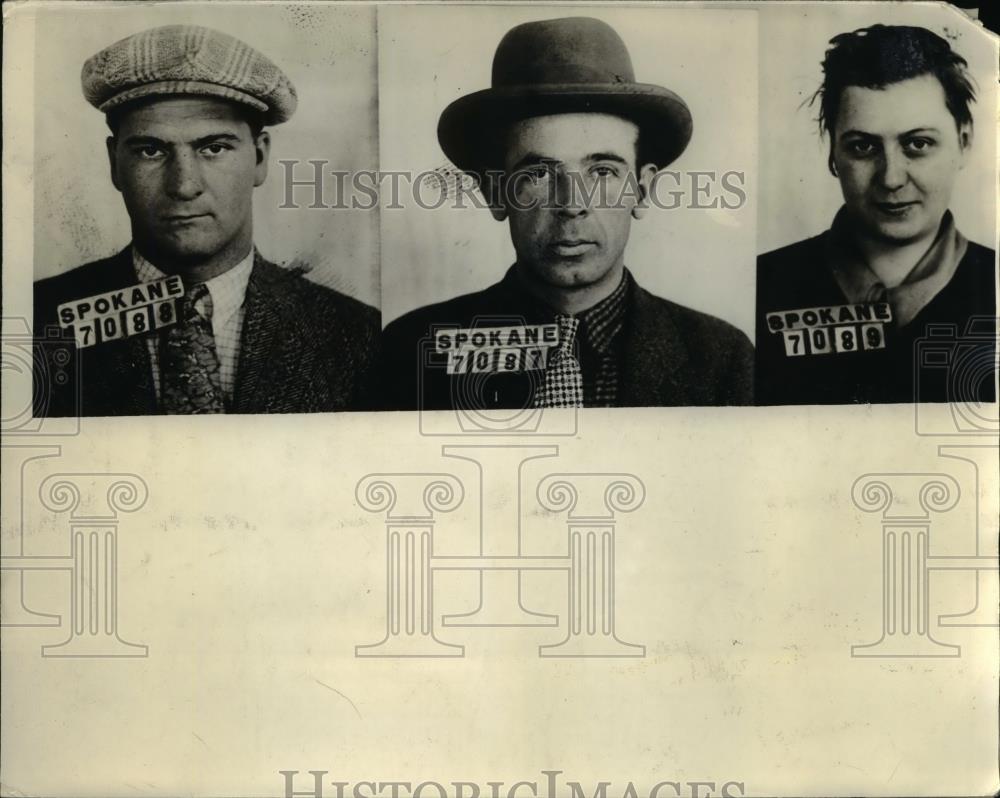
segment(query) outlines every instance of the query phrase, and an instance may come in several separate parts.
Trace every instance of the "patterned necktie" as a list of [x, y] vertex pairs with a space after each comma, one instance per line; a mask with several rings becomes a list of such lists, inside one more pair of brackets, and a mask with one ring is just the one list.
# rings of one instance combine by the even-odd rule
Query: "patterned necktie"
[[[161, 341], [160, 359], [161, 377], [161, 404], [164, 413], [171, 414], [225, 413], [225, 408], [220, 373], [220, 365], [211, 324], [211, 298], [205, 283], [195, 283], [179, 301], [178, 323], [165, 331]], [[197, 304], [203, 302], [205, 315], [199, 312]]]
[[535, 396], [535, 407], [569, 408], [583, 407], [583, 382], [580, 366], [573, 353], [573, 345], [580, 323], [579, 319], [565, 315], [558, 315], [556, 319], [559, 329], [559, 343], [550, 354], [543, 387]]

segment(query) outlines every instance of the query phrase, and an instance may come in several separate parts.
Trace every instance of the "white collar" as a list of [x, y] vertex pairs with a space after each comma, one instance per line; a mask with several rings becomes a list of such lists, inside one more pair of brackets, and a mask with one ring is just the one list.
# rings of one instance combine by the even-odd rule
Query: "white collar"
[[[205, 282], [212, 301], [212, 318], [213, 328], [217, 331], [221, 329], [243, 305], [250, 276], [254, 261], [254, 250], [252, 247], [246, 257], [225, 272]], [[138, 279], [142, 282], [150, 282], [164, 278], [168, 275], [144, 258], [133, 245], [132, 252], [134, 268]]]

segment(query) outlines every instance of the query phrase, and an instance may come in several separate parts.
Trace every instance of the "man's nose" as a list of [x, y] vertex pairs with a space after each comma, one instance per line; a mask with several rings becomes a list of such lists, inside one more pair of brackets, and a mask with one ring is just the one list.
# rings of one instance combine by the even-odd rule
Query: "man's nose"
[[178, 150], [173, 155], [168, 164], [168, 170], [166, 190], [170, 197], [180, 200], [190, 200], [195, 198], [203, 192], [203, 184], [200, 166], [194, 153]]
[[894, 191], [903, 187], [908, 180], [908, 164], [904, 153], [896, 148], [887, 148], [883, 154], [878, 177], [882, 188], [887, 191]]
[[586, 202], [585, 191], [578, 173], [563, 169], [556, 170], [555, 182], [556, 204], [561, 214], [573, 217], [586, 214], [588, 210]]

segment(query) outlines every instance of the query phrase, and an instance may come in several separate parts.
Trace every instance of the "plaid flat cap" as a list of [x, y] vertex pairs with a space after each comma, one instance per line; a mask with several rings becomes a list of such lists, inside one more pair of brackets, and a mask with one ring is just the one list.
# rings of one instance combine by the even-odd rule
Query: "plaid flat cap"
[[265, 124], [277, 124], [290, 118], [297, 105], [296, 91], [289, 79], [271, 60], [242, 41], [213, 29], [190, 25], [170, 25], [143, 31], [112, 44], [87, 60], [83, 67], [81, 78], [83, 93], [89, 103], [104, 113], [140, 98], [158, 95], [204, 95], [223, 98], [247, 105], [263, 113]]

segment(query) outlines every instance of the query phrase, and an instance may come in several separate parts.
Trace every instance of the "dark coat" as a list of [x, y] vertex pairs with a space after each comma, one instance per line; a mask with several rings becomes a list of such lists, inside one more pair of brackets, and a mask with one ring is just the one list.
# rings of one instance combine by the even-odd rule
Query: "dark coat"
[[[768, 312], [849, 304], [826, 260], [828, 232], [760, 256], [757, 264], [756, 401], [757, 405], [940, 402], [952, 401], [991, 402], [993, 398], [995, 301], [994, 251], [971, 241], [950, 282], [903, 328], [886, 325], [884, 349], [787, 357], [781, 333], [769, 332], [766, 320]], [[965, 369], [960, 379], [952, 381], [950, 373], [955, 369]], [[939, 354], [927, 356], [932, 349]]]
[[[237, 413], [323, 412], [358, 408], [376, 348], [379, 326], [379, 311], [351, 298], [306, 280], [297, 273], [278, 267], [256, 254], [246, 292], [242, 335], [231, 411]], [[122, 288], [137, 283], [130, 248], [117, 254], [34, 284], [35, 383], [34, 410], [35, 417], [149, 415], [158, 412], [146, 337], [136, 336], [77, 350], [70, 334], [58, 329], [56, 309], [61, 303]]]
[[[752, 400], [753, 347], [745, 335], [727, 323], [653, 295], [635, 284], [630, 292], [626, 325], [622, 333], [622, 361], [619, 371], [618, 406], [700, 406], [749, 404]], [[481, 291], [412, 311], [388, 325], [383, 335], [382, 358], [377, 376], [383, 409], [452, 409], [519, 408], [529, 406], [541, 380], [539, 372], [495, 373], [487, 375], [447, 375], [442, 357], [433, 352], [431, 328], [449, 325], [462, 327], [552, 323], [527, 307], [508, 279]]]

